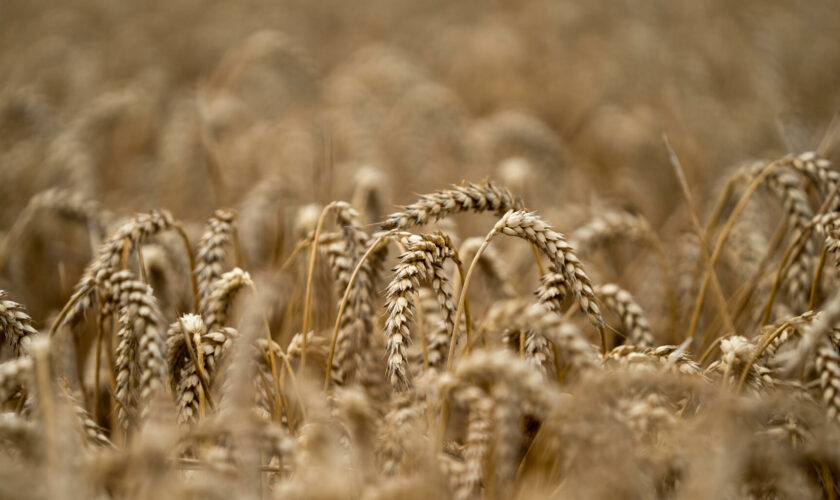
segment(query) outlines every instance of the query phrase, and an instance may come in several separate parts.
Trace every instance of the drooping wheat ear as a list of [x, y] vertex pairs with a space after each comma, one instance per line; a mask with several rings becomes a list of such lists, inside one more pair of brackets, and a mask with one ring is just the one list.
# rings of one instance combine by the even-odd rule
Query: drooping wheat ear
[[457, 396], [468, 409], [467, 431], [464, 456], [466, 465], [463, 475], [459, 476], [455, 498], [461, 500], [467, 500], [480, 497], [482, 483], [484, 479], [488, 457], [491, 447], [493, 400], [483, 391], [473, 386], [463, 391]]
[[[200, 316], [193, 314], [185, 314], [180, 320], [171, 324], [167, 332], [168, 364], [171, 386], [177, 403], [179, 423], [193, 423], [202, 414], [207, 396], [204, 387], [205, 383], [209, 385], [215, 372], [219, 357], [227, 350], [234, 334], [231, 329], [226, 328], [219, 331], [208, 332]], [[197, 366], [201, 368], [202, 374], [198, 373]], [[189, 354], [191, 346], [194, 354]], [[196, 360], [191, 359], [195, 354]]]
[[354, 173], [355, 188], [351, 199], [352, 205], [362, 212], [367, 221], [380, 221], [385, 214], [385, 205], [388, 198], [386, 191], [386, 174], [381, 170], [369, 165], [363, 165]]
[[421, 280], [429, 282], [437, 297], [442, 317], [448, 331], [455, 329], [454, 318], [456, 312], [448, 279], [443, 269], [444, 260], [456, 257], [448, 237], [438, 234], [428, 235], [413, 235], [402, 240], [406, 250], [395, 269], [395, 275], [386, 292], [386, 308], [388, 315], [385, 326], [387, 341], [388, 375], [395, 390], [402, 392], [412, 387], [408, 369], [406, 350], [411, 338], [409, 326], [414, 314], [414, 294], [419, 290]]
[[591, 281], [573, 250], [562, 234], [555, 232], [535, 214], [525, 211], [510, 211], [495, 224], [493, 232], [521, 238], [533, 244], [550, 259], [551, 265], [539, 291], [540, 301], [549, 305], [556, 311], [560, 311], [562, 298], [569, 289], [573, 292], [581, 309], [595, 326], [601, 330], [604, 323]]
[[634, 345], [619, 345], [610, 351], [604, 362], [604, 367], [609, 367], [615, 364], [625, 368], [643, 368], [652, 367], [658, 370], [662, 369], [671, 370], [675, 372], [699, 377], [703, 377], [703, 370], [699, 363], [693, 360], [689, 354], [679, 346], [667, 345], [654, 348], [644, 348]]
[[559, 403], [562, 397], [556, 387], [547, 384], [541, 373], [506, 349], [489, 351], [478, 349], [459, 360], [451, 377], [444, 377], [441, 382], [443, 395], [454, 394], [468, 387], [486, 388], [493, 401], [493, 421], [495, 430], [493, 470], [496, 474], [496, 490], [504, 496], [514, 482], [522, 436], [520, 420], [524, 404], [537, 419], [545, 418]]
[[543, 304], [537, 304], [520, 298], [494, 302], [482, 323], [482, 330], [499, 331], [507, 331], [502, 340], [516, 352], [520, 351], [520, 332], [526, 332], [524, 349], [525, 361], [538, 369], [541, 373], [546, 374], [550, 371], [549, 366], [553, 360], [552, 343], [560, 358], [568, 364], [579, 370], [595, 368], [598, 364], [597, 354], [578, 327], [563, 321], [561, 317]]
[[32, 325], [32, 319], [26, 312], [23, 306], [13, 301], [6, 299], [6, 292], [0, 289], [0, 331], [3, 335], [7, 344], [11, 347], [16, 356], [21, 356], [26, 354], [29, 341], [32, 335], [36, 335], [38, 332]]
[[213, 284], [222, 274], [227, 251], [227, 247], [231, 246], [234, 232], [233, 224], [235, 217], [235, 212], [228, 209], [218, 209], [207, 222], [207, 226], [197, 248], [196, 259], [196, 274], [198, 286], [200, 310], [205, 310]]
[[521, 420], [524, 412], [522, 406], [522, 395], [509, 385], [503, 383], [492, 386], [491, 395], [494, 401], [493, 408], [493, 419], [496, 429], [496, 438], [494, 444], [494, 450], [493, 465], [496, 483], [495, 490], [503, 498], [510, 497], [514, 488], [516, 471], [519, 461], [519, 452], [522, 445], [523, 434], [521, 426]]
[[802, 328], [802, 337], [796, 345], [789, 351], [775, 355], [778, 367], [776, 371], [783, 375], [792, 375], [805, 367], [807, 363], [814, 359], [818, 349], [825, 339], [831, 337], [836, 325], [840, 324], [840, 294], [836, 294], [825, 302], [825, 307], [816, 317]]
[[596, 295], [611, 309], [618, 315], [628, 336], [627, 343], [644, 347], [654, 347], [655, 341], [645, 314], [641, 307], [637, 304], [632, 295], [615, 284], [606, 284], [595, 287]]
[[364, 479], [372, 479], [375, 475], [375, 451], [373, 447], [376, 435], [377, 414], [371, 404], [370, 400], [364, 392], [357, 388], [348, 388], [335, 393], [335, 406], [343, 422], [347, 428], [347, 432], [352, 444], [351, 450]]
[[19, 391], [24, 390], [30, 387], [32, 382], [32, 360], [28, 357], [22, 357], [0, 363], [0, 404], [4, 403], [16, 395]]
[[419, 424], [424, 413], [423, 406], [413, 392], [396, 393], [390, 404], [390, 408], [383, 418], [379, 429], [376, 449], [378, 462], [385, 475], [392, 475], [400, 473], [405, 466], [405, 462], [410, 458], [411, 441], [418, 439], [417, 431], [421, 430]]
[[[540, 333], [532, 330], [524, 331], [516, 329], [506, 331], [503, 339], [506, 345], [518, 352], [522, 347], [522, 353], [526, 361], [531, 364], [542, 373], [547, 376], [553, 363], [553, 355], [550, 342]], [[524, 343], [520, 346], [522, 341], [521, 337], [524, 332]]]
[[801, 315], [778, 322], [772, 327], [766, 327], [770, 333], [782, 327], [781, 332], [767, 344], [767, 346], [761, 356], [760, 360], [765, 364], [772, 360], [781, 346], [782, 346], [792, 339], [801, 337], [803, 328], [819, 318], [821, 313], [814, 311], [809, 311]]
[[[274, 356], [274, 362], [281, 366], [278, 357], [284, 356], [284, 351], [278, 343], [272, 340], [269, 348], [269, 341], [265, 338], [258, 338], [251, 350], [252, 362], [256, 364], [256, 371], [253, 378], [254, 394], [254, 400], [252, 404], [258, 416], [267, 422], [281, 414], [282, 409], [276, 405], [270, 356]], [[282, 369], [277, 367], [278, 371]]]
[[[324, 358], [329, 349], [328, 340], [322, 336], [316, 336], [311, 330], [307, 335], [307, 351], [311, 350], [316, 358]], [[289, 359], [292, 360], [301, 356], [303, 343], [303, 335], [297, 332], [290, 340], [285, 352]]]
[[[776, 168], [764, 177], [763, 185], [781, 201], [787, 217], [792, 235], [796, 235], [805, 230], [813, 217], [807, 195], [802, 189], [798, 178], [795, 174]], [[813, 276], [813, 260], [815, 252], [815, 246], [813, 240], [809, 238], [805, 242], [805, 246], [797, 259], [792, 262], [785, 276], [786, 290], [792, 305], [795, 309], [801, 310], [806, 308], [810, 294], [810, 283]], [[747, 168], [747, 175], [753, 178], [763, 173], [765, 169], [765, 163], [757, 163]]]
[[[483, 272], [502, 293], [506, 297], [511, 297], [515, 295], [515, 291], [511, 283], [509, 273], [502, 258], [493, 247], [487, 247], [479, 259], [478, 264]], [[465, 240], [460, 247], [459, 254], [462, 261], [466, 262], [470, 262], [482, 244], [482, 238], [473, 237]]]
[[835, 259], [835, 265], [840, 267], [840, 213], [836, 212], [832, 212], [816, 216], [813, 220], [813, 227], [824, 237], [826, 246], [828, 252], [833, 254]]
[[89, 224], [91, 229], [98, 234], [104, 230], [111, 214], [103, 211], [99, 203], [86, 197], [81, 193], [65, 190], [52, 188], [35, 195], [30, 201], [33, 211], [48, 210], [53, 212], [63, 218]]
[[614, 241], [638, 241], [644, 244], [652, 244], [657, 240], [649, 223], [643, 216], [624, 211], [608, 211], [597, 215], [571, 233], [569, 239], [575, 247], [579, 253], [592, 252]]
[[214, 331], [222, 329], [226, 325], [228, 313], [237, 293], [244, 287], [250, 287], [253, 283], [249, 274], [238, 267], [224, 274], [211, 285], [209, 294], [206, 301], [205, 308], [200, 311], [208, 331]]
[[817, 348], [816, 363], [816, 368], [820, 383], [820, 387], [822, 394], [822, 400], [830, 419], [840, 420], [840, 356], [837, 352], [836, 347], [831, 343], [830, 338], [826, 336]]
[[459, 186], [422, 196], [419, 201], [406, 207], [404, 211], [392, 214], [381, 226], [382, 230], [404, 229], [417, 225], [424, 225], [432, 221], [438, 220], [455, 213], [474, 211], [479, 212], [491, 211], [499, 216], [510, 210], [518, 210], [522, 208], [521, 201], [513, 198], [509, 191], [490, 182], [478, 185], [472, 184]]
[[117, 382], [116, 396], [120, 404], [118, 416], [124, 429], [128, 429], [132, 421], [129, 412], [139, 408], [141, 416], [154, 393], [166, 387], [168, 376], [166, 358], [166, 346], [160, 313], [151, 289], [147, 284], [134, 279], [131, 271], [119, 271], [113, 275], [111, 280], [114, 296], [118, 297], [120, 326], [118, 334], [119, 341], [116, 360]]
[[102, 428], [96, 424], [89, 412], [85, 409], [74, 395], [66, 380], [62, 379], [60, 382], [61, 394], [72, 409], [78, 423], [79, 429], [81, 430], [84, 443], [88, 446], [113, 448], [113, 444], [107, 436]]
[[100, 307], [104, 309], [103, 313], [107, 315], [112, 311], [113, 301], [111, 297], [112, 288], [110, 284], [112, 277], [121, 267], [123, 255], [129, 255], [142, 241], [150, 236], [173, 227], [175, 222], [170, 213], [164, 210], [160, 211], [154, 210], [147, 214], [139, 214], [129, 221], [125, 223], [107, 238], [99, 247], [96, 258], [88, 265], [83, 274], [70, 301], [71, 307], [66, 318], [67, 321], [74, 321], [87, 309], [92, 306], [94, 290], [99, 292]]
[[427, 340], [427, 360], [429, 367], [438, 368], [445, 366], [448, 349], [450, 332], [443, 318], [438, 300], [438, 296], [428, 285], [420, 288], [418, 295], [419, 302], [417, 306], [419, 308], [422, 319], [425, 325]]
[[[341, 319], [335, 353], [333, 359], [331, 375], [333, 381], [337, 386], [345, 385], [352, 381], [360, 361], [360, 345], [368, 343], [367, 335], [373, 331], [375, 323], [374, 301], [375, 295], [374, 285], [378, 272], [377, 268], [381, 260], [367, 260], [356, 279], [348, 300], [348, 307]], [[370, 238], [360, 225], [358, 213], [345, 202], [334, 202], [334, 207], [338, 223], [341, 228], [342, 239], [327, 246], [327, 256], [336, 282], [335, 289], [338, 296], [342, 297], [348, 285], [354, 269], [369, 243]]]
[[530, 304], [520, 318], [520, 328], [531, 328], [552, 343], [566, 363], [580, 371], [590, 370], [598, 365], [597, 352], [579, 328], [571, 323], [562, 321], [561, 317], [543, 304]]
[[4, 269], [7, 259], [15, 244], [24, 233], [37, 214], [43, 211], [49, 211], [64, 219], [81, 222], [88, 225], [91, 234], [92, 244], [96, 245], [104, 229], [107, 217], [96, 202], [91, 201], [79, 193], [52, 188], [33, 196], [0, 243], [0, 272]]
[[484, 388], [505, 384], [522, 397], [535, 417], [543, 417], [561, 401], [562, 397], [558, 388], [546, 384], [542, 374], [530, 364], [522, 360], [515, 354], [506, 349], [477, 349], [460, 359], [449, 377], [444, 377], [440, 380], [444, 396], [470, 386]]
[[[757, 346], [743, 336], [733, 335], [721, 340], [720, 345], [721, 357], [710, 365], [705, 371], [705, 375], [715, 375], [730, 384], [742, 374], [744, 368], [750, 361]], [[773, 381], [768, 368], [757, 362], [752, 362], [749, 367], [749, 371], [745, 380], [754, 390], [764, 390], [768, 385], [772, 387]]]
[[[832, 192], [840, 181], [840, 175], [837, 171], [833, 170], [831, 161], [821, 157], [814, 151], [802, 153], [792, 157], [783, 164], [808, 177], [824, 197]], [[830, 211], [837, 211], [840, 207], [840, 198], [835, 198], [833, 202], [830, 206]]]
[[29, 458], [29, 455], [39, 448], [42, 443], [43, 437], [43, 432], [39, 425], [32, 421], [16, 413], [10, 412], [2, 412], [0, 415], [0, 439], [2, 439], [4, 446], [4, 451], [7, 453], [16, 448], [21, 452], [21, 456]]

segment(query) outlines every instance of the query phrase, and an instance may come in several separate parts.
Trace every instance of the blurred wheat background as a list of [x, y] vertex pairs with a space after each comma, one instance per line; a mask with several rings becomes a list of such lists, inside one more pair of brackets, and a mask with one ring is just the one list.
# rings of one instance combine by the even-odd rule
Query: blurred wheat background
[[840, 248], [840, 210], [836, 112], [840, 109], [840, 4], [834, 0], [652, 1], [224, 1], [2, 0], [0, 9], [0, 354], [0, 498], [40, 498], [836, 498], [840, 491], [840, 300], [835, 252]]

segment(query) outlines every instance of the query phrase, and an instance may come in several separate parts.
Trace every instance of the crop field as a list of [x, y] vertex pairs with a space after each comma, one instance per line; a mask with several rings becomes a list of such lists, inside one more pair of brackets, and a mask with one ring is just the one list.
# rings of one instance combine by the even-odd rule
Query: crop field
[[840, 499], [840, 64], [840, 2], [833, 0], [374, 1], [304, 0], [0, 0], [0, 499], [458, 499]]

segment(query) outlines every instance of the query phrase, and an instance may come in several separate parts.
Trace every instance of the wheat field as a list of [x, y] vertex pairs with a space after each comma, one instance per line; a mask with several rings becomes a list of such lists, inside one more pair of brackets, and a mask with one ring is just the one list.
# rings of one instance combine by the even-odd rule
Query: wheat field
[[3, 0], [0, 11], [0, 499], [544, 499], [834, 499], [840, 497], [840, 102], [840, 5], [834, 0], [485, 1], [117, 0]]

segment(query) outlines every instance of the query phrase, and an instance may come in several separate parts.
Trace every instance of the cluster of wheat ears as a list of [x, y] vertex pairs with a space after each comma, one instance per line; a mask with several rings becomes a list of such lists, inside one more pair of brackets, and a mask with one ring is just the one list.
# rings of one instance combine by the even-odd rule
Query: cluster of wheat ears
[[838, 105], [837, 1], [752, 0], [577, 2], [550, 0], [515, 2], [248, 0], [70, 1], [0, 0], [0, 499], [533, 499], [840, 499], [840, 169], [840, 120], [828, 123]]
[[[6, 494], [14, 476], [45, 478], [31, 488], [36, 496], [70, 491], [86, 497], [171, 496], [381, 497], [442, 495], [463, 498], [621, 493], [633, 497], [701, 496], [723, 488], [736, 497], [773, 498], [836, 492], [839, 461], [835, 446], [840, 415], [840, 298], [829, 290], [837, 280], [824, 264], [840, 243], [840, 175], [816, 152], [741, 167], [728, 183], [705, 230], [693, 216], [699, 252], [686, 309], [656, 234], [640, 215], [606, 210], [565, 237], [505, 188], [491, 182], [461, 185], [429, 194], [370, 228], [351, 205], [340, 200], [324, 206], [276, 273], [297, 266], [305, 271], [299, 287], [276, 293], [302, 294], [303, 307], [289, 308], [303, 328], [283, 344], [270, 326], [261, 292], [240, 260], [236, 211], [217, 209], [196, 245], [169, 212], [157, 209], [110, 225], [95, 204], [56, 189], [34, 196], [15, 228], [4, 236], [4, 249], [14, 244], [37, 212], [115, 228], [101, 241], [65, 305], [40, 334], [24, 307], [0, 293], [0, 323], [9, 358], [0, 365], [1, 434]], [[725, 298], [715, 268], [741, 212], [758, 188], [773, 194], [785, 210], [784, 229], [750, 278], [731, 296]], [[579, 255], [596, 253], [614, 243], [639, 245], [665, 272], [660, 273], [664, 319], [656, 330], [632, 295], [614, 283], [594, 283]], [[182, 269], [165, 267], [164, 289], [183, 281], [193, 300], [164, 314], [152, 276], [164, 264], [150, 261], [148, 242], [165, 233], [177, 235], [169, 244], [186, 255]], [[498, 241], [510, 235], [528, 250], [541, 279], [534, 294], [517, 292]], [[456, 235], [427, 227], [468, 211], [497, 219], [485, 236], [458, 243]], [[96, 323], [89, 352], [74, 351], [76, 375], [63, 375], [60, 342], [84, 321]], [[321, 306], [335, 326], [313, 328], [314, 288], [332, 282], [337, 302]], [[479, 311], [470, 307], [471, 285], [479, 274], [492, 292]], [[714, 320], [699, 322], [703, 307], [715, 308]], [[398, 255], [389, 273], [385, 268], [390, 251]], [[330, 275], [325, 281], [314, 278], [317, 269]], [[815, 188], [811, 196], [803, 190], [803, 180]]]

